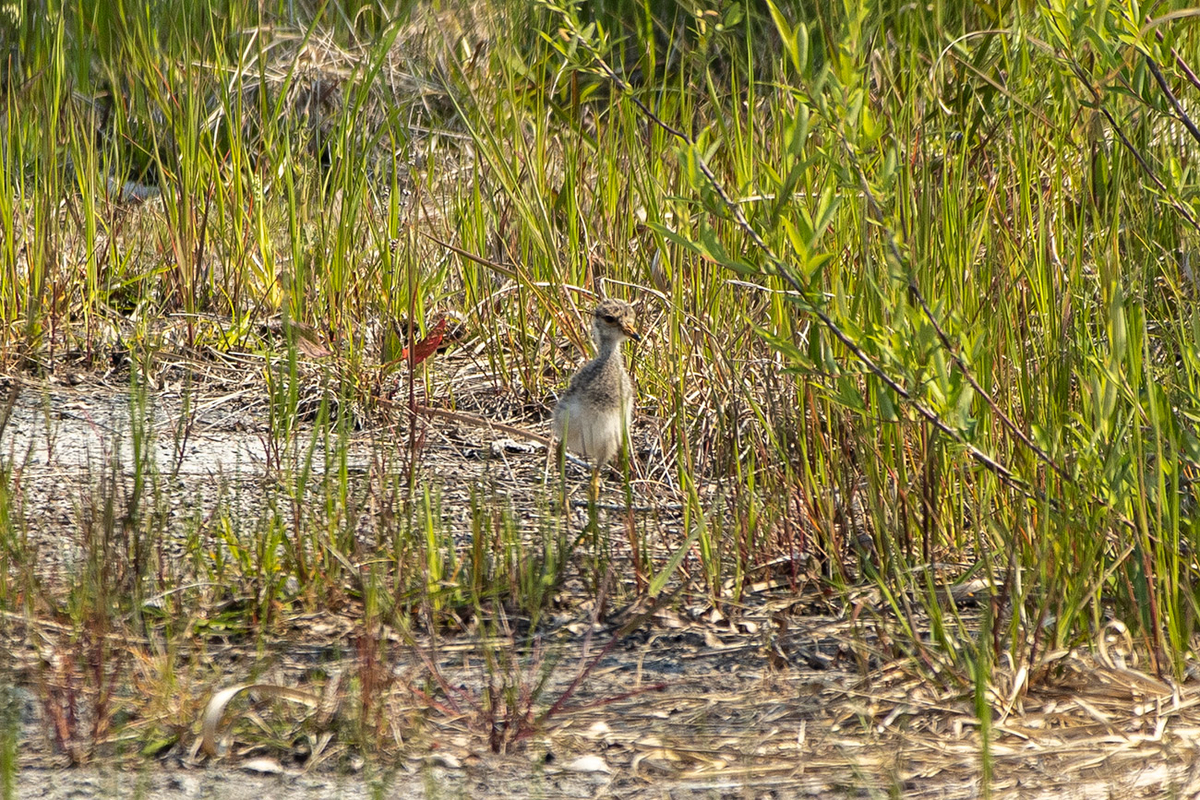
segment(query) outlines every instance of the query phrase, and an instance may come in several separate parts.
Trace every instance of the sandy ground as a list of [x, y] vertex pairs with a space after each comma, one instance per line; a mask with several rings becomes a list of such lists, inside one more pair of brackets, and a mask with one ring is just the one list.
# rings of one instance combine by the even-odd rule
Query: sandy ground
[[[874, 652], [882, 616], [864, 595], [857, 613], [813, 584], [796, 588], [773, 578], [753, 585], [737, 607], [719, 610], [696, 600], [662, 607], [603, 654], [601, 648], [639, 607], [609, 609], [610, 620], [596, 629], [586, 604], [567, 604], [545, 624], [545, 647], [562, 661], [545, 688], [547, 702], [565, 690], [590, 659], [598, 660], [569, 704], [544, 733], [510, 755], [492, 754], [472, 714], [442, 711], [427, 719], [425, 749], [384, 773], [353, 757], [308, 768], [270, 749], [237, 748], [215, 761], [198, 753], [195, 725], [179, 744], [155, 758], [126, 757], [70, 770], [54, 746], [34, 675], [54, 630], [49, 620], [35, 625], [12, 612], [0, 622], [0, 684], [18, 714], [18, 769], [10, 786], [0, 777], [0, 796], [22, 798], [152, 798], [156, 799], [538, 797], [718, 798], [861, 797], [967, 798], [981, 796], [983, 749], [970, 686], [930, 685], [903, 658], [891, 663]], [[1084, 651], [1063, 654], [1040, 686], [1012, 693], [1012, 675], [997, 667], [991, 754], [993, 797], [1200, 797], [1200, 694], [1192, 684], [1170, 686], [1126, 664], [1099, 663]], [[46, 386], [22, 391], [0, 441], [0, 451], [15, 475], [29, 535], [41, 548], [38, 577], [49, 585], [71, 582], [78, 569], [80, 510], [98, 483], [128, 480], [132, 460], [130, 395], [121, 388]], [[225, 503], [259, 504], [269, 461], [261, 394], [232, 386], [192, 398], [190, 432], [183, 447], [177, 441], [182, 396], [168, 387], [157, 393], [146, 418], [170, 521]], [[484, 484], [528, 525], [544, 512], [545, 452], [511, 447], [492, 432], [440, 421], [424, 431], [425, 478], [441, 492], [445, 524], [457, 537], [470, 528], [462, 512], [471, 483]], [[332, 670], [331, 653], [352, 653], [358, 609], [349, 607], [287, 620], [278, 641], [270, 642], [269, 677], [300, 682], [316, 662]], [[471, 633], [441, 643], [437, 667], [453, 686], [478, 692], [483, 650]], [[638, 482], [635, 503], [661, 509], [646, 520], [662, 561], [683, 535], [659, 484]], [[347, 452], [352, 481], [369, 474], [381, 443], [395, 440], [395, 431], [382, 426], [357, 433]], [[264, 653], [229, 649], [229, 683], [246, 680]], [[402, 677], [422, 668], [413, 651], [397, 645], [393, 673]], [[611, 503], [623, 501], [617, 488], [610, 486]], [[619, 532], [620, 514], [605, 519]]]

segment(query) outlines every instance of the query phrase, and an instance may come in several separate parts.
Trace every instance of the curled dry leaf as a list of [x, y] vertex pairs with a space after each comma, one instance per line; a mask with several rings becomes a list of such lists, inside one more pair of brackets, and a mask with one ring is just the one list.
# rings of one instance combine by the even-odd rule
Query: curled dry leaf
[[229, 704], [235, 697], [244, 692], [253, 691], [265, 696], [282, 699], [307, 705], [314, 708], [320, 706], [320, 698], [313, 694], [288, 687], [269, 684], [238, 684], [215, 693], [206, 706], [202, 718], [202, 748], [207, 755], [215, 758], [218, 754], [218, 729]]
[[[425, 337], [414, 344], [411, 363], [415, 367], [439, 349], [446, 334], [447, 326], [447, 319], [443, 316], [429, 331]], [[402, 351], [401, 359], [409, 359], [409, 352], [406, 346]]]
[[538, 443], [528, 442], [519, 442], [510, 438], [502, 438], [491, 442], [490, 449], [493, 456], [500, 456], [506, 453], [511, 453], [532, 454], [545, 447], [545, 446]]
[[602, 757], [595, 755], [585, 755], [574, 759], [563, 766], [564, 771], [579, 773], [601, 773], [608, 774], [612, 771]]
[[244, 771], [253, 772], [261, 774], [282, 774], [286, 771], [281, 764], [275, 759], [261, 757], [246, 761], [240, 766]]
[[443, 752], [437, 752], [425, 756], [424, 761], [427, 765], [457, 770], [462, 768], [462, 764], [461, 760], [451, 753]]
[[612, 728], [603, 720], [598, 720], [589, 727], [585, 733], [586, 736], [594, 739], [599, 738], [603, 739], [612, 736]]

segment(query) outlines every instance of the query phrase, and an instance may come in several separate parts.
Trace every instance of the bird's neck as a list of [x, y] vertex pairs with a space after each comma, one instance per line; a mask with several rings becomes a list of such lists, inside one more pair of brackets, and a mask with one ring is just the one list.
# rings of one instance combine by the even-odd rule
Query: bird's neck
[[618, 338], [607, 338], [599, 339], [598, 346], [597, 360], [605, 360], [615, 355], [619, 358], [621, 340]]

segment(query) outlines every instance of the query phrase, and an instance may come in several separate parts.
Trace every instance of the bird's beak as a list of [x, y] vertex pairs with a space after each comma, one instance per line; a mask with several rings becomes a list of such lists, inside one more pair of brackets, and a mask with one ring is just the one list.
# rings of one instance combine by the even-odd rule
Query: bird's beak
[[622, 322], [621, 327], [622, 332], [629, 338], [636, 342], [640, 342], [643, 338], [641, 336], [631, 324]]

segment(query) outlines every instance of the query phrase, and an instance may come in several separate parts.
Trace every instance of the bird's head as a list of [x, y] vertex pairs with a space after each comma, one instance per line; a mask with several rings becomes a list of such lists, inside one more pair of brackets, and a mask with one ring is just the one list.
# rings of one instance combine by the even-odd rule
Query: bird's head
[[637, 331], [635, 325], [635, 314], [630, 304], [624, 301], [610, 298], [600, 302], [594, 310], [593, 325], [599, 342], [614, 340], [619, 343], [622, 339], [629, 338], [636, 342], [641, 341], [641, 336]]

